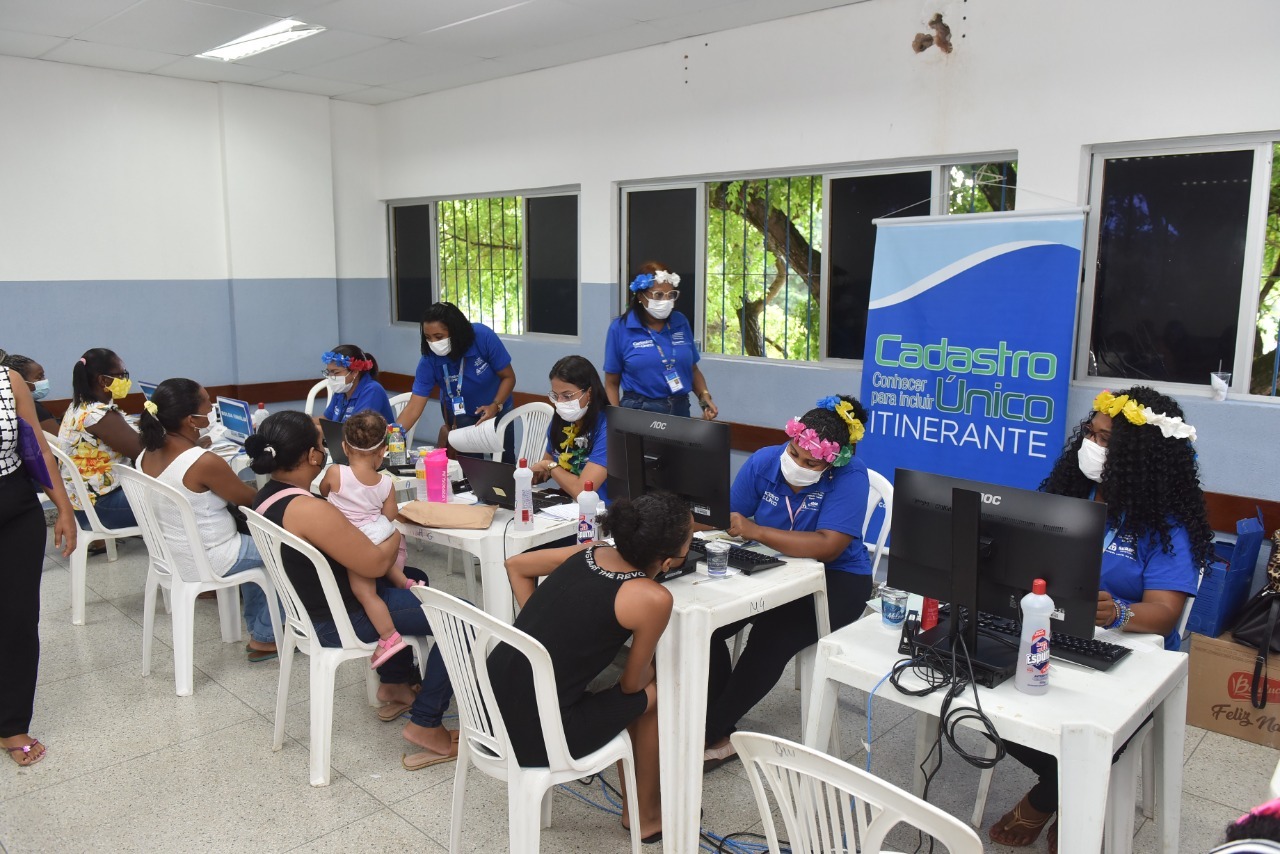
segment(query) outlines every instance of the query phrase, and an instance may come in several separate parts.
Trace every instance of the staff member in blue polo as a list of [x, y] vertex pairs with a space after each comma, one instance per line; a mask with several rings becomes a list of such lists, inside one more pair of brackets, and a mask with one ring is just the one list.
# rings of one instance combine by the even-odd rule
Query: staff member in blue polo
[[[829, 617], [832, 631], [853, 622], [862, 612], [871, 590], [871, 564], [861, 536], [869, 498], [867, 466], [854, 456], [854, 445], [863, 438], [866, 412], [853, 397], [831, 396], [818, 401], [817, 407], [785, 425], [789, 442], [755, 451], [734, 479], [730, 497], [731, 515], [728, 533], [766, 545], [788, 556], [819, 560], [825, 564]], [[735, 754], [729, 738], [740, 718], [769, 693], [793, 656], [819, 640], [813, 601], [806, 597], [717, 630], [712, 637], [704, 764], [714, 768]], [[748, 624], [753, 625], [736, 666], [732, 666], [726, 642]]]
[[[447, 437], [450, 430], [481, 423], [501, 416], [512, 408], [516, 377], [508, 351], [491, 328], [481, 323], [472, 323], [453, 303], [439, 302], [428, 307], [421, 324], [421, 357], [415, 375], [411, 398], [400, 416], [400, 422], [406, 431], [416, 424], [432, 392], [439, 387], [443, 424], [437, 439], [437, 447], [448, 447]], [[514, 464], [514, 431], [508, 430], [505, 438], [503, 460]]]
[[689, 322], [683, 314], [674, 312], [680, 277], [656, 262], [646, 262], [629, 286], [632, 296], [628, 310], [612, 322], [607, 333], [605, 353], [605, 386], [609, 401], [612, 405], [689, 417], [689, 391], [695, 392], [704, 419], [713, 419], [719, 414], [698, 364], [700, 357]]
[[324, 412], [323, 418], [344, 423], [350, 416], [366, 410], [374, 410], [390, 423], [396, 420], [386, 392], [377, 380], [378, 370], [376, 359], [355, 345], [343, 344], [322, 355], [323, 370], [322, 375], [331, 393], [331, 399]]

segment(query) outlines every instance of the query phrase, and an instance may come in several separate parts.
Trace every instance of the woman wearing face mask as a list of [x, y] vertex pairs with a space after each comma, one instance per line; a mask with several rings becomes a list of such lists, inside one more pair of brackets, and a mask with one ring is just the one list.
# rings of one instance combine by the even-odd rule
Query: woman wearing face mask
[[58, 430], [58, 422], [40, 401], [47, 397], [50, 389], [50, 384], [46, 376], [43, 366], [26, 356], [10, 353], [0, 364], [17, 372], [25, 382], [35, 403], [36, 414], [41, 428], [45, 433], [56, 434]]
[[690, 413], [689, 393], [694, 391], [705, 419], [714, 419], [719, 414], [698, 364], [700, 357], [689, 322], [683, 314], [674, 311], [681, 277], [655, 262], [646, 262], [629, 286], [632, 295], [629, 309], [610, 324], [606, 339], [605, 382], [609, 404], [688, 417]]
[[[871, 590], [871, 565], [861, 535], [870, 490], [866, 465], [854, 456], [854, 446], [863, 437], [866, 412], [856, 398], [830, 395], [798, 419], [793, 417], [785, 427], [789, 442], [755, 452], [736, 475], [731, 492], [730, 534], [763, 544], [789, 556], [819, 560], [824, 563], [830, 624], [833, 631], [856, 620], [862, 613]], [[717, 630], [712, 637], [704, 764], [713, 768], [736, 754], [729, 739], [740, 718], [773, 689], [790, 659], [819, 639], [813, 601], [806, 597]], [[749, 623], [752, 627], [737, 665], [731, 665], [727, 642]]]
[[[1175, 400], [1140, 385], [1116, 394], [1104, 392], [1095, 398], [1090, 416], [1076, 428], [1042, 486], [1041, 491], [1106, 502], [1108, 531], [1102, 544], [1101, 584], [1095, 621], [1100, 627], [1164, 636], [1166, 649], [1177, 650], [1180, 644], [1177, 627], [1186, 598], [1196, 594], [1198, 577], [1212, 555], [1212, 531], [1208, 524], [1194, 451], [1195, 429], [1183, 421], [1183, 412]], [[1038, 774], [1039, 782], [1013, 809], [990, 828], [990, 839], [1006, 846], [1031, 845], [1058, 808], [1056, 758], [1006, 741], [1007, 752]], [[1056, 823], [1049, 831], [1049, 850], [1056, 851]]]
[[379, 414], [390, 424], [396, 421], [387, 393], [378, 382], [378, 366], [375, 358], [354, 345], [343, 344], [322, 355], [323, 369], [322, 375], [332, 395], [323, 417], [332, 421], [344, 422], [352, 415], [365, 410], [373, 410]]
[[[130, 375], [120, 358], [111, 349], [95, 348], [85, 352], [73, 367], [73, 402], [64, 415], [58, 433], [59, 444], [75, 464], [87, 486], [89, 498], [101, 522], [109, 528], [130, 527], [136, 524], [135, 517], [112, 471], [115, 465], [127, 465], [142, 452], [140, 436], [125, 419], [116, 402], [129, 395], [131, 387]], [[89, 521], [69, 483], [67, 489], [81, 527], [87, 529]]]
[[[200, 536], [199, 546], [206, 554], [214, 573], [223, 577], [263, 565], [251, 535], [240, 533], [227, 505], [250, 506], [256, 491], [238, 477], [224, 459], [200, 446], [201, 432], [212, 423], [213, 405], [206, 390], [193, 380], [175, 377], [161, 382], [145, 405], [139, 423], [144, 453], [136, 460], [140, 471], [178, 490], [186, 497], [193, 511]], [[256, 663], [276, 658], [276, 647], [266, 595], [256, 583], [241, 586], [242, 611], [251, 639], [247, 646], [248, 660]], [[160, 523], [175, 552], [175, 560], [189, 560], [190, 550], [198, 545], [188, 542], [181, 519], [162, 505]]]
[[606, 482], [607, 427], [604, 413], [605, 393], [598, 373], [590, 361], [581, 356], [573, 355], [562, 358], [554, 364], [549, 375], [551, 390], [549, 398], [557, 410], [548, 427], [546, 451], [542, 459], [530, 465], [536, 483], [551, 479], [565, 492], [575, 499], [584, 490], [586, 481], [591, 482], [602, 501], [607, 501]]
[[[421, 358], [416, 371], [411, 400], [399, 417], [406, 431], [417, 423], [432, 392], [439, 387], [443, 423], [437, 439], [437, 447], [448, 447], [447, 436], [452, 428], [470, 426], [500, 417], [511, 409], [516, 377], [508, 351], [491, 328], [481, 323], [473, 323], [453, 304], [442, 302], [431, 305], [424, 314], [421, 326]], [[506, 431], [503, 460], [514, 464], [514, 431]]]

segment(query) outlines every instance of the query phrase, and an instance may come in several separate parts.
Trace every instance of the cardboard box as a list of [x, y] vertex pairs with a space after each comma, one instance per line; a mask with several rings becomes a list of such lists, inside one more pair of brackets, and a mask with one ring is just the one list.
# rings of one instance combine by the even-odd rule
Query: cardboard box
[[1272, 654], [1268, 658], [1266, 707], [1260, 710], [1253, 707], [1250, 694], [1257, 650], [1233, 641], [1228, 633], [1216, 638], [1199, 635], [1192, 635], [1189, 669], [1187, 724], [1280, 749], [1280, 655]]

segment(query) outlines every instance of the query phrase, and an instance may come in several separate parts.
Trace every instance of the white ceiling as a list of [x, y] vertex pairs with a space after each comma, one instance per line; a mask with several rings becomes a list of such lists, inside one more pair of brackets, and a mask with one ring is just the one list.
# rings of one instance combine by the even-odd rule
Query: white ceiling
[[[379, 104], [431, 92], [837, 6], [861, 0], [0, 0], [0, 54], [208, 81], [241, 83], [317, 94], [369, 104]], [[290, 17], [329, 28], [318, 35], [234, 63], [194, 58], [198, 54], [280, 19]]]

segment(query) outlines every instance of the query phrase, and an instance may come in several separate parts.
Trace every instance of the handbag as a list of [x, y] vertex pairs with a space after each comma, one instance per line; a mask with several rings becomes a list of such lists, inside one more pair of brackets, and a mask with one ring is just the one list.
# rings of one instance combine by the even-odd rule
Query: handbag
[[53, 489], [53, 482], [34, 430], [23, 418], [18, 417], [18, 452], [30, 480], [38, 486], [48, 489]]
[[1251, 684], [1250, 697], [1253, 708], [1264, 709], [1267, 702], [1267, 666], [1269, 653], [1280, 653], [1280, 641], [1275, 632], [1280, 619], [1280, 528], [1272, 536], [1272, 552], [1267, 565], [1267, 583], [1244, 607], [1231, 631], [1234, 641], [1258, 649]]

